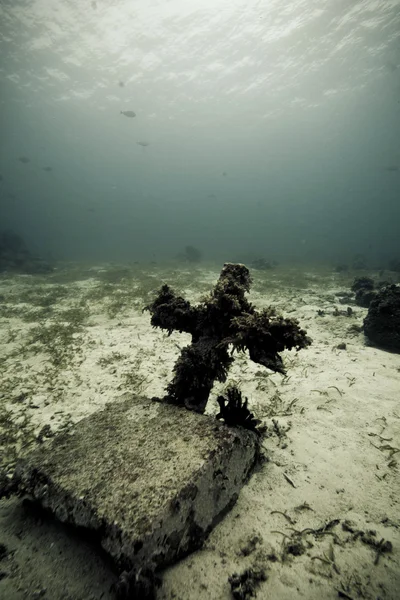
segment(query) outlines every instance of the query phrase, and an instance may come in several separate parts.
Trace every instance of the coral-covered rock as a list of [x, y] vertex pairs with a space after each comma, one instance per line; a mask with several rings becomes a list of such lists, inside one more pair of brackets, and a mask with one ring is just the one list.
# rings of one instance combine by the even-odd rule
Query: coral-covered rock
[[374, 282], [371, 278], [365, 277], [357, 277], [354, 281], [351, 289], [355, 294], [355, 301], [357, 305], [366, 308], [368, 308], [377, 295]]
[[371, 278], [367, 277], [356, 277], [353, 283], [351, 288], [353, 292], [356, 292], [361, 289], [368, 290], [370, 290], [374, 289], [374, 282]]
[[400, 286], [391, 285], [377, 292], [375, 299], [371, 302], [367, 316], [364, 320], [364, 331], [369, 340], [375, 345], [395, 351], [400, 353]]
[[361, 289], [356, 292], [355, 299], [355, 303], [359, 306], [364, 308], [368, 308], [373, 300], [375, 299], [377, 294], [376, 290], [371, 290]]

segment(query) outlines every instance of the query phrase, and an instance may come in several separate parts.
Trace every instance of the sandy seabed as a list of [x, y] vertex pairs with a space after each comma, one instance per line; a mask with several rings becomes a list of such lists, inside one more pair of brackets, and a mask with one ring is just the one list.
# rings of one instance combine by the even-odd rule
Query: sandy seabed
[[[351, 304], [352, 314], [339, 301], [341, 291], [349, 291], [354, 274], [338, 274], [327, 268], [299, 266], [252, 272], [254, 284], [249, 297], [258, 309], [272, 305], [285, 316], [296, 317], [313, 341], [309, 349], [282, 353], [288, 376], [277, 375], [251, 362], [246, 354], [237, 355], [226, 385], [216, 385], [206, 411], [212, 416], [219, 411], [214, 397], [231, 383], [239, 385], [255, 415], [268, 427], [263, 443], [265, 457], [243, 489], [235, 506], [209, 536], [204, 548], [163, 572], [157, 598], [181, 600], [227, 600], [233, 596], [228, 578], [247, 569], [263, 569], [268, 577], [256, 588], [256, 598], [320, 600], [338, 598], [400, 599], [400, 356], [369, 346], [357, 326], [361, 326], [367, 310]], [[46, 277], [2, 275], [0, 282], [0, 457], [1, 468], [11, 474], [18, 456], [128, 391], [154, 396], [162, 395], [180, 351], [189, 341], [187, 334], [173, 333], [170, 337], [150, 326], [149, 313], [141, 310], [163, 281], [194, 303], [217, 282], [220, 266], [212, 265], [191, 269], [186, 266], [109, 266], [81, 267], [69, 265]], [[106, 558], [85, 535], [66, 529], [18, 498], [0, 500], [0, 597], [9, 600], [45, 598], [52, 600], [108, 600], [114, 597], [110, 588], [117, 578]]]

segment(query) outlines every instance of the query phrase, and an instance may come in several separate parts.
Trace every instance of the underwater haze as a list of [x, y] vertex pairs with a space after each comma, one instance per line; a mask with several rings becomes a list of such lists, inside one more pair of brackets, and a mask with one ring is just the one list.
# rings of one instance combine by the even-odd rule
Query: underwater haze
[[400, 254], [400, 0], [257, 0], [0, 0], [0, 80], [1, 86], [0, 229], [9, 228], [23, 236], [33, 251], [61, 260], [160, 260], [172, 258], [187, 245], [196, 246], [208, 260], [237, 260], [252, 255], [280, 261], [341, 261], [361, 253], [374, 264]]

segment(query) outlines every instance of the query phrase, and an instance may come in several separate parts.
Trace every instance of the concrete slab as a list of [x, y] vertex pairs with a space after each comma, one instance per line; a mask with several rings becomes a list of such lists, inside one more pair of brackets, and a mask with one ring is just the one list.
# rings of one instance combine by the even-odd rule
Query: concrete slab
[[15, 475], [17, 493], [27, 494], [53, 513], [61, 521], [89, 529], [96, 533], [102, 546], [113, 559], [120, 571], [138, 572], [143, 568], [162, 568], [199, 547], [214, 525], [233, 504], [255, 461], [257, 444], [256, 436], [250, 431], [229, 428], [214, 419], [190, 411], [136, 396], [126, 395], [122, 399], [108, 405], [106, 409], [82, 420], [69, 432], [58, 435], [18, 463]]

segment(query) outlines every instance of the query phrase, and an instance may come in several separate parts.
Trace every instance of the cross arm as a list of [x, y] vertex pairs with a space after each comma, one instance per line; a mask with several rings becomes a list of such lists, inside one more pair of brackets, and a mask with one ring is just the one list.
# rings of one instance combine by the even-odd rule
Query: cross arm
[[154, 327], [158, 327], [167, 330], [169, 335], [175, 330], [181, 332], [193, 333], [196, 326], [196, 310], [191, 307], [190, 303], [183, 298], [176, 295], [168, 285], [163, 285], [154, 301], [144, 308], [151, 313], [151, 323]]
[[293, 348], [299, 349], [304, 348], [311, 344], [311, 340], [307, 337], [306, 332], [299, 327], [297, 320], [277, 316], [273, 308], [268, 308], [259, 313], [248, 313], [232, 319], [231, 327], [233, 331], [233, 335], [228, 341], [233, 344], [234, 349], [241, 351], [248, 350], [250, 359], [276, 372], [286, 374], [282, 359], [279, 353], [286, 349], [289, 350]]

